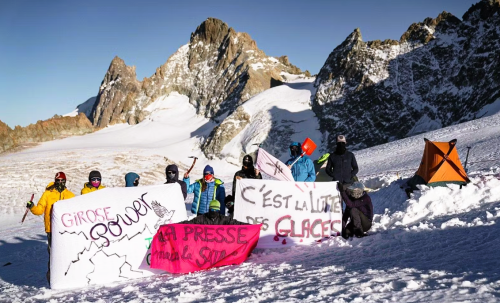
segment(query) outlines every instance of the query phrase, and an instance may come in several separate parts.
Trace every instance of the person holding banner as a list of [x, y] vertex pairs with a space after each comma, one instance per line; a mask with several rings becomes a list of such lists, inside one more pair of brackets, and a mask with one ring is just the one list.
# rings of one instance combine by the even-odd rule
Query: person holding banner
[[[191, 212], [199, 216], [209, 211], [209, 204], [211, 200], [225, 201], [225, 193], [224, 182], [219, 179], [214, 177], [214, 171], [212, 167], [207, 164], [203, 170], [204, 178], [197, 180], [191, 185], [189, 175], [185, 172], [183, 181], [187, 184], [187, 193], [194, 193], [194, 197], [192, 205]], [[226, 210], [224, 203], [219, 211], [224, 217]]]
[[[291, 158], [284, 164], [288, 165], [295, 164], [290, 168], [295, 182], [315, 182], [316, 176], [313, 161], [307, 156], [302, 154], [302, 148], [300, 142], [292, 142], [289, 148]], [[297, 160], [297, 162], [293, 162]]]
[[172, 165], [168, 165], [166, 168], [166, 177], [167, 181], [164, 184], [177, 183], [181, 186], [181, 189], [184, 199], [186, 199], [187, 193], [187, 186], [185, 182], [178, 180], [179, 173], [177, 165], [173, 164]]
[[81, 191], [81, 195], [82, 195], [99, 190], [104, 188], [106, 187], [101, 184], [101, 175], [99, 171], [91, 171], [89, 175], [89, 180], [86, 184], [85, 182], [83, 189]]
[[336, 148], [335, 152], [331, 153], [328, 158], [326, 169], [326, 173], [331, 177], [332, 177], [332, 181], [338, 181], [344, 190], [351, 184], [355, 181], [356, 175], [359, 171], [357, 162], [354, 154], [346, 149], [346, 139], [344, 135], [338, 135], [337, 139]]
[[49, 258], [47, 275], [46, 276], [50, 285], [50, 263], [51, 233], [51, 213], [53, 204], [60, 200], [64, 200], [69, 199], [75, 197], [73, 193], [66, 188], [66, 177], [64, 172], [58, 172], [55, 176], [55, 180], [47, 185], [45, 192], [42, 195], [36, 206], [31, 201], [27, 203], [27, 208], [29, 208], [34, 215], [40, 215], [44, 214], [44, 218], [45, 230], [47, 235], [48, 243], [48, 248]]
[[256, 168], [254, 166], [253, 158], [249, 155], [245, 155], [243, 158], [243, 163], [242, 169], [236, 172], [233, 179], [232, 194], [227, 196], [224, 202], [228, 210], [229, 215], [232, 219], [234, 211], [234, 200], [236, 188], [236, 180], [247, 179], [262, 179], [262, 176], [259, 170]]
[[[366, 232], [371, 228], [373, 217], [373, 207], [370, 196], [364, 191], [364, 185], [358, 181], [349, 186], [347, 190], [343, 190], [342, 184], [338, 184], [344, 203], [347, 205], [342, 218], [342, 237], [345, 239], [355, 236], [359, 238], [366, 236]], [[346, 226], [346, 224], [349, 219], [349, 222]]]
[[209, 205], [209, 211], [202, 215], [196, 217], [190, 220], [179, 222], [182, 224], [193, 224], [214, 225], [250, 225], [247, 223], [241, 222], [232, 218], [232, 217], [225, 216], [220, 213], [220, 202], [216, 200], [212, 200]]

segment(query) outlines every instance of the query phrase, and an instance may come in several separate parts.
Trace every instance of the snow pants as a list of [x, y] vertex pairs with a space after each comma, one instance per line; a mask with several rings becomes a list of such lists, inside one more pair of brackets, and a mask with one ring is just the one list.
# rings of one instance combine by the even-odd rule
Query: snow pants
[[[345, 238], [351, 237], [353, 236], [362, 237], [364, 233], [370, 229], [372, 225], [372, 223], [359, 209], [355, 208], [347, 208], [344, 212], [342, 220], [342, 236]], [[347, 223], [348, 220], [350, 220], [348, 224]]]

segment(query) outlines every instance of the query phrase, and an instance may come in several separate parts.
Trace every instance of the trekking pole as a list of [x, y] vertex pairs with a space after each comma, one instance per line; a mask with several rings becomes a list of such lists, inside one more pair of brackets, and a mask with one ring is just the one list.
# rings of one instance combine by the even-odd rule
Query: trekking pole
[[[469, 145], [467, 148], [466, 161], [465, 160], [464, 170], [467, 175], [467, 167], [469, 152], [471, 148]], [[460, 189], [462, 189], [462, 185], [460, 185]]]
[[[29, 210], [28, 206], [27, 208], [26, 206], [26, 210], [24, 214], [22, 219], [21, 224], [23, 224], [23, 222], [24, 222]], [[30, 201], [31, 202], [33, 202], [34, 194], [32, 194]]]

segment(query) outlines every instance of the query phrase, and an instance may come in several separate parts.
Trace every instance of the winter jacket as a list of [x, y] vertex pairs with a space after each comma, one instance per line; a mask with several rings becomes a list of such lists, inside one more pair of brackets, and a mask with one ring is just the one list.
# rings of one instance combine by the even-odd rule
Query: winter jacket
[[175, 176], [174, 179], [168, 180], [167, 178], [167, 182], [164, 184], [177, 183], [180, 185], [181, 189], [184, 199], [186, 199], [187, 193], [187, 186], [185, 182], [178, 180], [179, 174], [178, 168], [177, 165], [169, 165], [166, 167], [166, 171], [170, 171], [175, 172]]
[[[307, 156], [305, 155], [295, 163], [291, 168], [292, 175], [295, 181], [298, 182], [302, 181], [305, 182], [313, 182], [316, 180], [316, 176], [313, 161]], [[284, 164], [288, 165], [292, 164], [296, 159], [296, 158], [300, 156], [293, 156], [290, 154], [291, 158]], [[301, 146], [299, 142], [293, 142], [292, 145], [296, 145], [300, 147]]]
[[219, 213], [214, 218], [210, 218], [208, 213], [204, 214], [196, 217], [190, 220], [188, 220], [180, 222], [182, 224], [193, 224], [214, 225], [250, 225], [247, 223], [241, 222], [233, 219], [229, 217], [223, 215]]
[[93, 192], [97, 190], [100, 190], [106, 188], [101, 183], [98, 188], [96, 188], [90, 183], [88, 182], [84, 184], [84, 186], [81, 191], [81, 195], [83, 195], [88, 193]]
[[337, 181], [342, 184], [350, 184], [354, 182], [353, 178], [355, 177], [358, 172], [358, 166], [355, 157], [353, 153], [349, 151], [345, 151], [341, 156], [332, 152], [328, 158], [326, 169], [326, 173], [333, 178], [332, 181]]
[[129, 173], [127, 173], [125, 177], [126, 185], [126, 187], [134, 187], [134, 182], [138, 177], [139, 179], [139, 175], [135, 173], [131, 172]]
[[45, 231], [48, 233], [51, 232], [51, 212], [53, 204], [60, 200], [64, 200], [69, 199], [75, 197], [73, 193], [66, 188], [60, 193], [54, 188], [50, 188], [55, 182], [50, 182], [47, 187], [45, 191], [40, 199], [37, 204], [37, 205], [31, 208], [31, 212], [35, 215], [40, 215], [44, 214]]
[[210, 201], [216, 199], [221, 203], [221, 207], [219, 212], [223, 215], [225, 215], [226, 208], [224, 203], [225, 199], [225, 190], [223, 186], [224, 182], [216, 178], [213, 182], [207, 183], [207, 189], [203, 192], [201, 191], [202, 185], [202, 179], [197, 180], [192, 184], [190, 184], [190, 178], [186, 178], [182, 180], [187, 184], [187, 193], [194, 193], [194, 197], [191, 210], [192, 214], [203, 214], [208, 212], [209, 205]]
[[262, 175], [259, 173], [257, 176], [255, 173], [255, 169], [253, 166], [252, 168], [247, 170], [242, 167], [242, 169], [236, 172], [233, 178], [232, 194], [234, 198], [235, 197], [236, 183], [236, 177], [240, 177], [243, 179], [262, 179]]
[[353, 209], [351, 208], [356, 208], [359, 210], [371, 221], [373, 220], [373, 207], [370, 196], [365, 192], [364, 193], [359, 199], [355, 199], [351, 197], [348, 196], [345, 191], [341, 191], [342, 198], [346, 205], [346, 208]]

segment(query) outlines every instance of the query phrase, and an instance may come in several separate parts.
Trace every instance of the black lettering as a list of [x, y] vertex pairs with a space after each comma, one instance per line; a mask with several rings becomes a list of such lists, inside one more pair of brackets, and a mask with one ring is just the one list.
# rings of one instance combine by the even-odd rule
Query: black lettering
[[202, 235], [203, 235], [203, 227], [199, 226], [196, 226], [195, 229], [194, 237], [194, 241], [198, 241], [198, 236], [202, 241], [206, 241], [205, 240]]
[[225, 230], [227, 231], [227, 235], [231, 237], [231, 240], [227, 239], [225, 239], [226, 241], [226, 243], [231, 244], [235, 242], [235, 238], [233, 234], [230, 233], [231, 229], [233, 231], [237, 230], [233, 227], [229, 227]]
[[291, 197], [292, 199], [292, 195], [287, 196], [283, 197], [283, 199], [285, 202], [285, 208], [288, 208], [288, 201]]
[[272, 204], [266, 204], [266, 201], [271, 200], [270, 198], [266, 198], [270, 193], [271, 195], [272, 190], [269, 191], [263, 194], [263, 208], [272, 206]]
[[[104, 236], [108, 230], [108, 229], [105, 224], [101, 223], [98, 223], [91, 228], [90, 233], [91, 238], [95, 241], [101, 238], [103, 238], [107, 241], [106, 242], [104, 245], [105, 247], [109, 246], [110, 242], [108, 238]], [[95, 232], [97, 235], [97, 237], [94, 237], [94, 228], [95, 229], [99, 227], [100, 227], [101, 225], [104, 230], [104, 232], [100, 233], [97, 231]]]
[[216, 233], [219, 237], [220, 235], [220, 239], [215, 238], [217, 239], [214, 240], [218, 243], [221, 243], [225, 241], [225, 239], [224, 235], [220, 233], [220, 231], [224, 231], [224, 228], [223, 227], [219, 227], [216, 229]]
[[184, 236], [183, 241], [187, 241], [188, 239], [188, 235], [194, 232], [194, 228], [190, 227], [192, 226], [184, 226], [184, 231], [185, 235]]
[[188, 253], [189, 247], [188, 245], [185, 245], [183, 249], [183, 254], [182, 252], [181, 258], [184, 260], [191, 260], [192, 258], [192, 254], [190, 253]]
[[174, 227], [172, 226], [166, 225], [166, 230], [164, 236], [165, 237], [169, 240], [172, 239], [169, 237], [172, 237], [173, 240], [177, 240], [176, 236], [176, 232]]
[[211, 232], [215, 229], [211, 227], [205, 227], [204, 229], [206, 240], [206, 242], [214, 242], [214, 238], [208, 238], [214, 235]]
[[241, 193], [242, 197], [242, 199], [245, 201], [249, 203], [255, 204], [255, 202], [250, 200], [246, 198], [245, 193], [247, 190], [252, 189], [250, 190], [255, 190], [255, 188], [251, 186], [244, 188], [243, 189]]
[[283, 197], [279, 194], [275, 196], [273, 200], [274, 203], [275, 201], [274, 207], [276, 208], [280, 208], [282, 206], [282, 202], [276, 199], [280, 199], [278, 198]]
[[[209, 248], [207, 247], [202, 247], [199, 252], [199, 254], [202, 258], [204, 261], [204, 262], [200, 264], [200, 263], [197, 258], [196, 262], [197, 266], [200, 268], [204, 266], [207, 262], [210, 262], [210, 259], [212, 254]], [[207, 256], [205, 256], [204, 252], [208, 250], [209, 251], [209, 255]]]
[[237, 233], [237, 243], [240, 244], [245, 244], [248, 242], [245, 240], [241, 240], [241, 238], [246, 237], [246, 234], [244, 234], [243, 235], [242, 230], [245, 230], [246, 232], [247, 228], [245, 227], [239, 227]]

